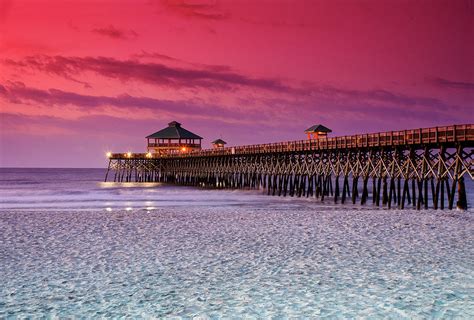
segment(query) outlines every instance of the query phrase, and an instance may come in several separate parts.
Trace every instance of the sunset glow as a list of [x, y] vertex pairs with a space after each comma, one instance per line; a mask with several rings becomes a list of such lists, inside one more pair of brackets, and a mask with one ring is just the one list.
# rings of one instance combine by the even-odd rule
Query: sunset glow
[[5, 0], [0, 2], [0, 166], [39, 167], [103, 167], [104, 151], [146, 153], [145, 136], [162, 128], [175, 119], [203, 138], [203, 148], [210, 148], [213, 140], [222, 137], [230, 146], [301, 139], [306, 139], [305, 129], [317, 123], [326, 125], [333, 130], [331, 136], [474, 122], [473, 35], [474, 10], [472, 1], [394, 1], [270, 1], [266, 2], [197, 0], [155, 1], [27, 1]]

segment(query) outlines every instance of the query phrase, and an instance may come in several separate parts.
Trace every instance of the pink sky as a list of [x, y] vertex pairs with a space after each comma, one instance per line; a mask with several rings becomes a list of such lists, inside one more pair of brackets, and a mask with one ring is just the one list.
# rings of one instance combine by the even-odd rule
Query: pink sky
[[210, 0], [144, 1], [18, 1], [1, 0], [0, 8], [0, 166], [33, 167], [101, 167], [105, 165], [105, 151], [145, 151], [145, 136], [165, 127], [168, 122], [176, 119], [186, 128], [204, 137], [205, 148], [214, 139], [221, 138], [234, 145], [304, 139], [303, 129], [320, 123], [333, 129], [333, 135], [352, 134], [474, 122], [474, 4], [472, 0], [426, 1], [396, 0], [338, 1], [214, 1]]

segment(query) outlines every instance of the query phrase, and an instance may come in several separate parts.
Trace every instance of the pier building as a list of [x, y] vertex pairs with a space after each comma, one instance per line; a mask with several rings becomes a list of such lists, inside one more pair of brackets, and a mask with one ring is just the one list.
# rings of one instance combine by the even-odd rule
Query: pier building
[[150, 154], [158, 154], [162, 155], [167, 154], [176, 154], [197, 151], [201, 150], [201, 145], [202, 137], [183, 128], [180, 123], [176, 121], [168, 122], [168, 127], [154, 133], [146, 137], [147, 141], [147, 152]]
[[[418, 209], [431, 207], [437, 209], [467, 208], [465, 179], [474, 179], [474, 124], [457, 125], [330, 137], [319, 135], [321, 128], [313, 128], [319, 134], [317, 139], [207, 149], [202, 151], [199, 144], [191, 152], [169, 152], [141, 153], [110, 153], [105, 181], [112, 175], [114, 182], [159, 182], [193, 186], [233, 189], [263, 189], [269, 195], [300, 197], [313, 197], [323, 201], [345, 202], [350, 201], [354, 204], [358, 201], [362, 206], [370, 202], [377, 206], [403, 208], [410, 207]], [[169, 126], [176, 129], [176, 124]]]
[[320, 124], [316, 125], [314, 125], [304, 131], [307, 135], [308, 140], [309, 139], [314, 139], [325, 138], [329, 135], [327, 134], [332, 132], [332, 130]]
[[215, 140], [211, 143], [214, 149], [219, 149], [224, 148], [227, 143], [226, 141], [225, 143], [225, 141], [221, 139], [216, 139], [218, 140]]

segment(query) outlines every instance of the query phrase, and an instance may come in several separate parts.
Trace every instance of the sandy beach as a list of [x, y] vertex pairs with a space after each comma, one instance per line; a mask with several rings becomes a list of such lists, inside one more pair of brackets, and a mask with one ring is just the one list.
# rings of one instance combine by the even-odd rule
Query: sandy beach
[[317, 210], [308, 206], [283, 205], [266, 207], [230, 206], [185, 207], [123, 210], [0, 210], [0, 275], [3, 281], [0, 291], [0, 316], [36, 317], [41, 316], [76, 317], [81, 315], [113, 317], [124, 316], [136, 317], [267, 318], [323, 317], [436, 318], [470, 318], [474, 316], [473, 284], [474, 220], [468, 212], [408, 211], [321, 207]]

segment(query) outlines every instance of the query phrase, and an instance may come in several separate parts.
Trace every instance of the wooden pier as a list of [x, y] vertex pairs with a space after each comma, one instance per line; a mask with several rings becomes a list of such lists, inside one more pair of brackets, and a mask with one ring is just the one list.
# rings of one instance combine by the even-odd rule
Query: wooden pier
[[322, 201], [348, 202], [364, 204], [371, 202], [375, 205], [390, 208], [430, 208], [441, 209], [457, 207], [467, 209], [465, 178], [474, 179], [474, 147], [474, 124], [428, 128], [386, 132], [265, 144], [230, 147], [171, 154], [131, 153], [109, 153], [109, 163], [105, 179], [117, 182], [161, 182], [182, 185], [229, 189], [263, 189], [269, 195], [318, 198]]

